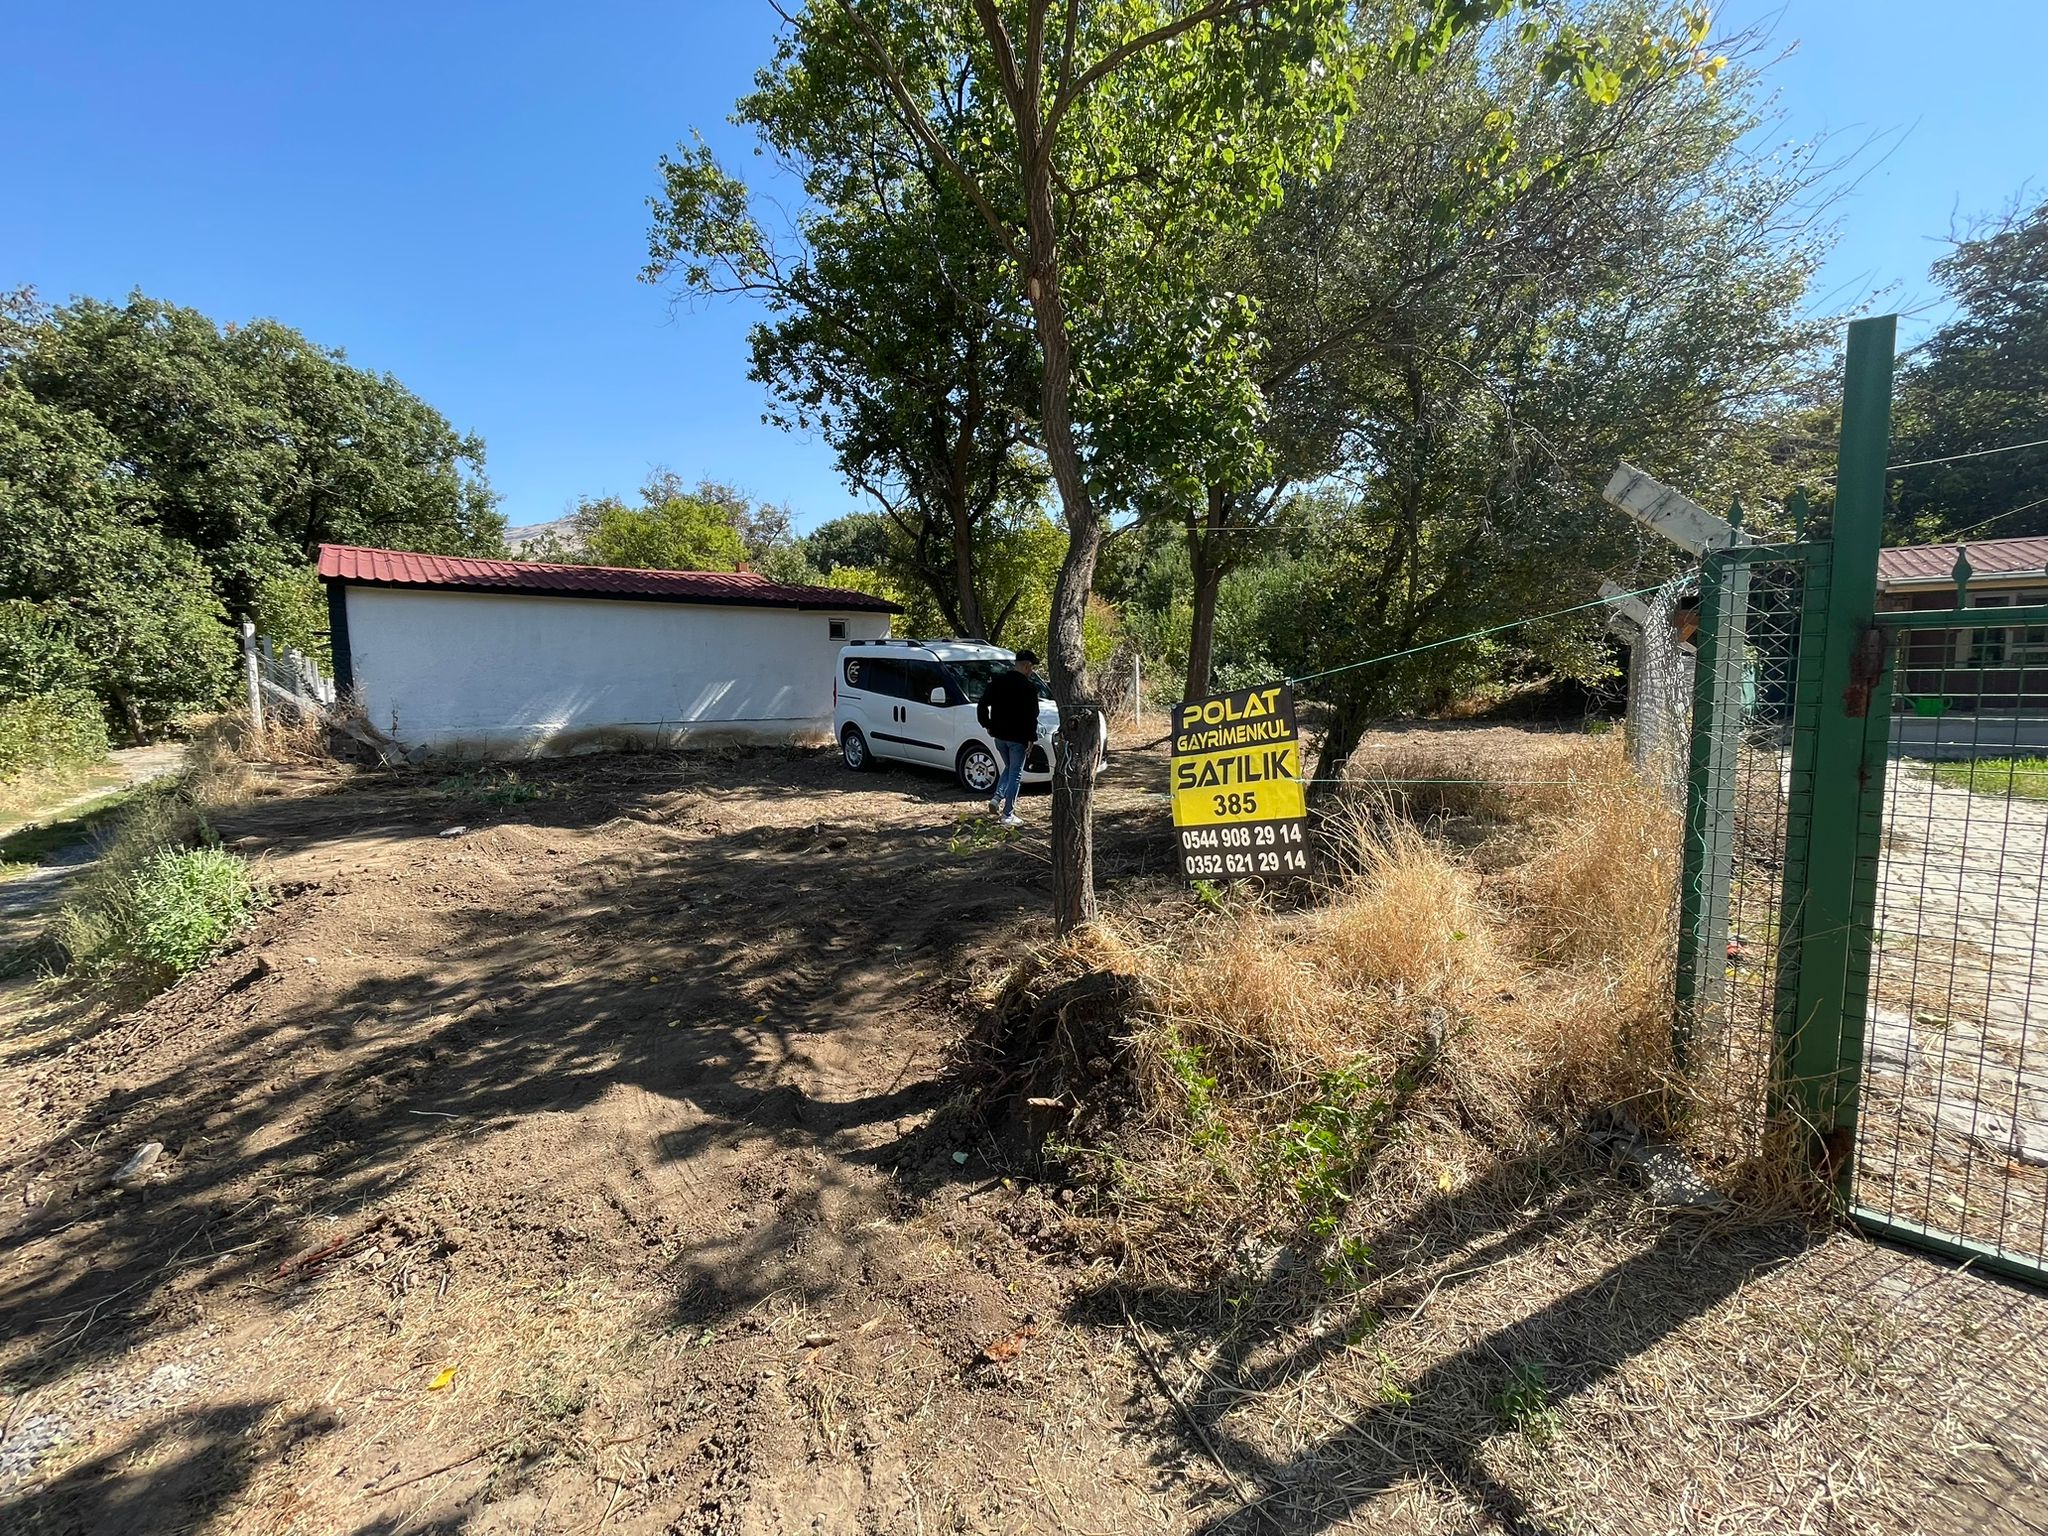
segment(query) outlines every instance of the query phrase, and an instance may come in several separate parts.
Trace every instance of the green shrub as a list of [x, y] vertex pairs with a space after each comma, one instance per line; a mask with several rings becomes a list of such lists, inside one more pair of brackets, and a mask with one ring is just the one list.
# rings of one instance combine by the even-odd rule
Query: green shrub
[[97, 701], [82, 689], [67, 689], [0, 700], [0, 783], [34, 774], [94, 762], [106, 755], [108, 744], [105, 722]]
[[79, 881], [56, 918], [55, 935], [73, 971], [94, 976], [124, 971], [149, 984], [166, 984], [193, 968], [241, 923], [258, 899], [247, 862], [213, 845], [204, 807], [215, 799], [217, 772], [210, 775], [195, 769], [176, 781], [149, 786], [136, 794], [103, 842], [97, 862]]
[[169, 976], [181, 975], [197, 966], [246, 918], [255, 902], [255, 890], [246, 861], [219, 848], [160, 851], [134, 878], [132, 893], [135, 923], [124, 942], [137, 969]]

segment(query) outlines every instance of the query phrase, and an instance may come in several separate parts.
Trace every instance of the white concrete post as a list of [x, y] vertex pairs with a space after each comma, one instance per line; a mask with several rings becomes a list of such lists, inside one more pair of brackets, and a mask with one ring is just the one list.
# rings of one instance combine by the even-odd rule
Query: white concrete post
[[260, 732], [263, 728], [263, 708], [255, 632], [253, 622], [244, 617], [239, 624], [240, 639], [244, 657], [248, 707], [254, 729]]
[[1140, 652], [1134, 648], [1132, 653], [1133, 669], [1132, 697], [1134, 725], [1142, 725], [1142, 679], [1141, 672], [1142, 664]]

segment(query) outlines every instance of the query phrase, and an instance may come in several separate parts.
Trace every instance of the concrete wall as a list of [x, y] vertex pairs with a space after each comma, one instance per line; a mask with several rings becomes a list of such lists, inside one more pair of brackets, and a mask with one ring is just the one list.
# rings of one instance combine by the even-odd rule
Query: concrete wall
[[664, 745], [709, 738], [770, 743], [830, 739], [836, 651], [828, 624], [843, 619], [849, 640], [887, 636], [887, 614], [734, 607], [547, 596], [388, 589], [344, 586], [353, 685], [372, 725], [406, 746], [454, 756], [501, 757], [637, 744]]

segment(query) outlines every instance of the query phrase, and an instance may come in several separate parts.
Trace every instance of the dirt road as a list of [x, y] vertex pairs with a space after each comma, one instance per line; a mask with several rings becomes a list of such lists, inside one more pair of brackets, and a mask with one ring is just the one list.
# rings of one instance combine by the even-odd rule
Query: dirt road
[[[604, 759], [447, 783], [303, 772], [220, 824], [227, 843], [262, 860], [276, 900], [241, 943], [167, 994], [84, 1035], [60, 1013], [5, 1036], [1, 1067], [0, 1524], [32, 1532], [282, 1532], [1641, 1531], [1792, 1529], [1973, 1531], [2019, 1511], [2048, 1441], [2035, 1397], [2048, 1307], [1845, 1239], [1770, 1228], [1706, 1236], [1604, 1180], [1564, 1181], [1549, 1154], [1507, 1174], [1525, 1198], [1442, 1202], [1436, 1225], [1387, 1253], [1388, 1286], [1349, 1303], [1300, 1276], [1285, 1330], [1248, 1327], [1230, 1294], [1123, 1291], [1114, 1247], [1091, 1249], [1062, 1218], [1079, 1192], [1005, 1180], [948, 1070], [980, 986], [1046, 931], [1045, 799], [1027, 800], [1025, 834], [1002, 840], [945, 779], [904, 771], [859, 779], [821, 755]], [[1103, 793], [1101, 877], [1112, 902], [1163, 898], [1172, 887], [1158, 759], [1120, 754]], [[1497, 1417], [1502, 1384], [1528, 1360], [1547, 1361], [1546, 1440]], [[165, 1151], [135, 1189], [105, 1182], [147, 1140]]]

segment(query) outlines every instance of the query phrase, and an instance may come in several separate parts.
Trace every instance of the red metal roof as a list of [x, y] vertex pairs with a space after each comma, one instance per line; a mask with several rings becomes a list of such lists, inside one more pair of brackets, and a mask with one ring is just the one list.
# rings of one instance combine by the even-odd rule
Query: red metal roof
[[454, 557], [324, 543], [319, 549], [318, 576], [354, 585], [678, 602], [736, 606], [899, 612], [897, 604], [849, 589], [775, 583], [753, 572], [705, 572], [618, 568]]
[[[2041, 576], [2048, 571], [2048, 537], [2027, 537], [1965, 542], [1973, 578], [2024, 576]], [[1951, 583], [1958, 547], [1956, 542], [1882, 549], [1879, 556], [1880, 583]]]

